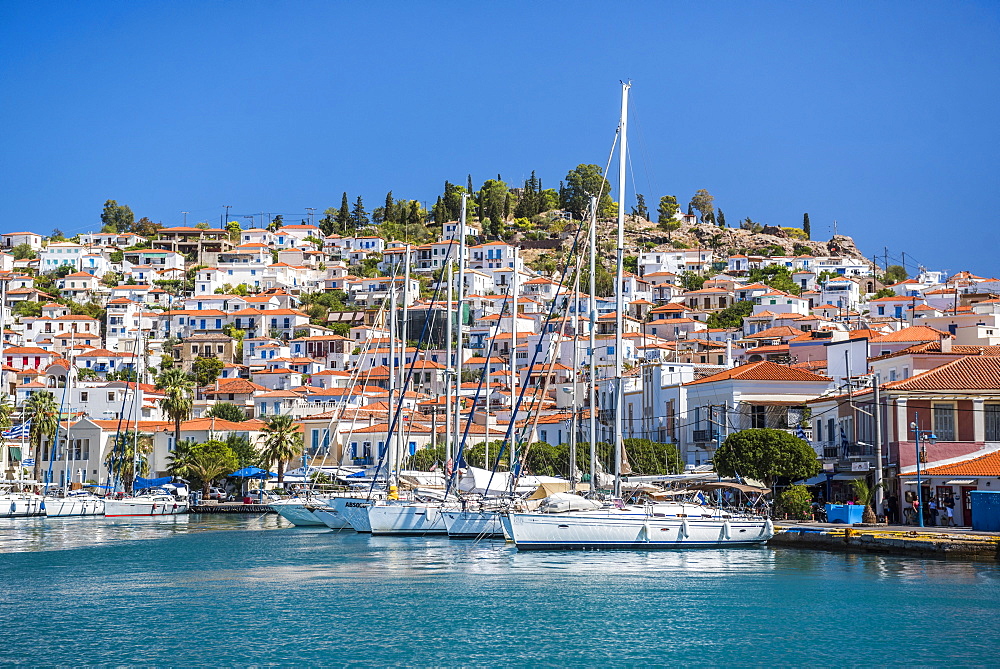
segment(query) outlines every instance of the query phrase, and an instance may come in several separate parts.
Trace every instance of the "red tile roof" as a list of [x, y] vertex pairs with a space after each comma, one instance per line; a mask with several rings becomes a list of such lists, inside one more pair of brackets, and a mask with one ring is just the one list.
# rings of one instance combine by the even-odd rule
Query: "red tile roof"
[[828, 382], [829, 378], [794, 368], [767, 361], [760, 361], [720, 372], [685, 384], [689, 385], [726, 380], [821, 382]]
[[963, 357], [909, 378], [885, 384], [883, 388], [887, 390], [918, 391], [964, 390], [981, 390], [997, 392], [1000, 387], [1000, 357], [992, 356], [963, 356]]
[[924, 475], [935, 476], [995, 476], [1000, 477], [1000, 450], [989, 454], [958, 463], [928, 468], [924, 471]]

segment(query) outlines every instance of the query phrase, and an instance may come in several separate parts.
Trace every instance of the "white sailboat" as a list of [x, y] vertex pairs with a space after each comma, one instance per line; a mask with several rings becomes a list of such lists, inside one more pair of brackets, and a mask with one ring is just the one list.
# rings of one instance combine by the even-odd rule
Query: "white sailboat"
[[44, 515], [44, 496], [34, 492], [29, 487], [38, 484], [34, 481], [5, 481], [0, 484], [0, 518], [27, 517]]
[[[624, 230], [627, 147], [627, 113], [629, 84], [623, 82], [619, 137], [619, 198], [617, 240], [615, 380], [614, 445], [615, 471], [614, 500], [606, 503], [560, 492], [545, 499], [538, 509], [531, 512], [509, 511], [502, 515], [503, 528], [519, 550], [544, 549], [593, 549], [604, 548], [643, 549], [748, 545], [766, 542], [774, 533], [770, 519], [741, 514], [700, 504], [678, 502], [626, 505], [620, 501], [623, 440], [623, 291]], [[597, 408], [591, 404], [592, 421]]]
[[86, 491], [70, 491], [59, 497], [46, 497], [45, 502], [45, 515], [50, 518], [57, 517], [105, 516], [105, 499]]

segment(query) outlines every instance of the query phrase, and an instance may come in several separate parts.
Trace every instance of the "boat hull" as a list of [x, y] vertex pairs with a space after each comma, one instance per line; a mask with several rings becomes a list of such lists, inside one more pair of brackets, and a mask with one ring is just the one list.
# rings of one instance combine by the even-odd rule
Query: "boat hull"
[[440, 505], [418, 504], [380, 504], [368, 508], [368, 516], [372, 535], [414, 535], [447, 534], [447, 530]]
[[44, 500], [43, 496], [30, 493], [13, 493], [15, 494], [0, 495], [0, 518], [27, 517], [44, 515], [45, 513], [43, 502]]
[[499, 538], [504, 537], [504, 531], [500, 513], [493, 511], [471, 511], [447, 510], [442, 513], [449, 538], [469, 538], [473, 539], [486, 538]]
[[297, 500], [284, 500], [270, 504], [270, 505], [277, 513], [290, 522], [297, 526], [324, 526], [323, 522], [317, 518], [313, 512], [305, 506], [305, 501]]
[[642, 549], [712, 548], [746, 546], [764, 543], [774, 535], [773, 525], [769, 519], [739, 518], [665, 518], [636, 513], [582, 512], [557, 514], [529, 513], [507, 513], [502, 518], [504, 528], [519, 550], [616, 549]]
[[347, 521], [354, 530], [360, 533], [372, 533], [368, 510], [375, 504], [375, 500], [358, 497], [341, 497], [333, 500], [333, 507], [338, 516]]
[[69, 517], [92, 516], [105, 516], [105, 500], [98, 498], [49, 498], [45, 500], [45, 517]]
[[188, 511], [188, 502], [165, 497], [163, 498], [129, 498], [118, 500], [105, 499], [104, 512], [105, 517], [146, 517], [182, 514]]
[[350, 523], [332, 508], [323, 509], [315, 508], [312, 512], [315, 518], [321, 521], [321, 523], [334, 530], [349, 529], [353, 530]]

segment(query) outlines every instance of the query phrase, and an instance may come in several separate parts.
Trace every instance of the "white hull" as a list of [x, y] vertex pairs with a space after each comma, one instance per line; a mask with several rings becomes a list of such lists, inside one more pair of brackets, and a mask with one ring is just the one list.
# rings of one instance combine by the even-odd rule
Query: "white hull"
[[447, 510], [442, 513], [449, 538], [496, 538], [505, 536], [500, 513], [495, 511], [469, 511]]
[[502, 518], [505, 529], [519, 550], [586, 549], [657, 549], [738, 546], [764, 543], [774, 535], [773, 526], [769, 519], [746, 518], [664, 517], [648, 514], [640, 510], [610, 510], [557, 513], [507, 513]]
[[105, 516], [105, 500], [97, 497], [87, 497], [81, 498], [70, 497], [66, 498], [46, 498], [45, 503], [45, 516], [47, 517]]
[[188, 509], [187, 501], [178, 500], [168, 496], [159, 496], [157, 497], [140, 497], [117, 500], [106, 499], [104, 506], [104, 516], [109, 517], [141, 517], [171, 515], [186, 513]]
[[355, 531], [362, 533], [371, 533], [372, 531], [368, 512], [369, 508], [375, 504], [375, 501], [364, 498], [356, 497], [344, 497], [332, 499], [334, 509], [338, 516], [346, 520]]
[[372, 535], [413, 535], [448, 534], [442, 514], [442, 507], [440, 503], [428, 504], [423, 503], [407, 504], [383, 504], [373, 506], [367, 510]]
[[339, 514], [333, 508], [321, 509], [313, 509], [313, 515], [325, 525], [331, 529], [339, 530], [344, 529], [353, 529], [350, 523]]
[[45, 515], [43, 505], [43, 496], [32, 493], [15, 493], [0, 494], [0, 518], [25, 517]]
[[313, 512], [305, 506], [306, 502], [303, 500], [293, 499], [295, 500], [283, 500], [271, 503], [269, 506], [285, 519], [297, 526], [324, 526], [323, 522], [317, 518]]

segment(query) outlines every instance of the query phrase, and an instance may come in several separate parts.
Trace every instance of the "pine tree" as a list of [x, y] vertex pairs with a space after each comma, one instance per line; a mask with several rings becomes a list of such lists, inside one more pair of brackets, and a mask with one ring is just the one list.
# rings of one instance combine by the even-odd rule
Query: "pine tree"
[[424, 218], [422, 210], [418, 201], [416, 200], [410, 201], [407, 222], [410, 225], [420, 225], [424, 223]]
[[645, 220], [649, 220], [649, 212], [642, 194], [636, 194], [637, 205], [632, 210], [633, 215], [635, 215]]
[[393, 195], [391, 189], [387, 194], [385, 200], [383, 216], [384, 222], [393, 222], [396, 220], [393, 214]]
[[726, 228], [727, 226], [725, 222], [725, 219], [723, 211], [722, 212], [721, 207], [718, 211], [718, 226], [721, 228]]
[[351, 217], [347, 193], [345, 191], [342, 196], [342, 202], [340, 208], [337, 213], [335, 218], [336, 222], [342, 233], [346, 233]]
[[442, 197], [439, 195], [432, 209], [432, 214], [435, 224], [442, 225], [449, 219], [447, 206], [446, 208]]
[[805, 213], [803, 217], [803, 224], [802, 228], [804, 232], [807, 239], [811, 239], [811, 225], [810, 223], [809, 214]]
[[356, 200], [353, 209], [351, 210], [350, 217], [356, 231], [369, 223], [368, 213], [364, 209], [362, 197], [359, 195]]
[[687, 210], [687, 215], [693, 215], [693, 208], [691, 204], [689, 203]]

